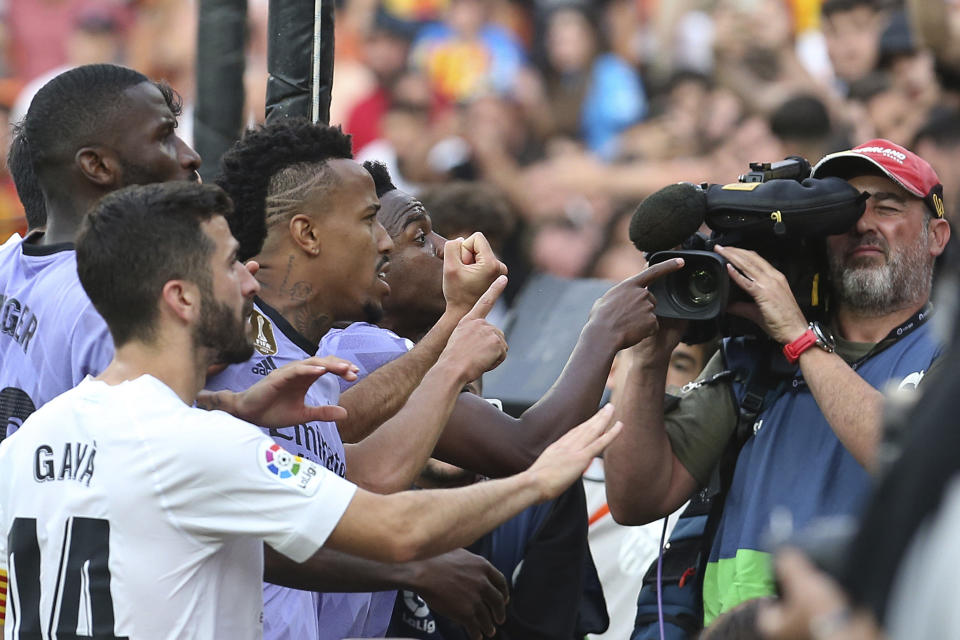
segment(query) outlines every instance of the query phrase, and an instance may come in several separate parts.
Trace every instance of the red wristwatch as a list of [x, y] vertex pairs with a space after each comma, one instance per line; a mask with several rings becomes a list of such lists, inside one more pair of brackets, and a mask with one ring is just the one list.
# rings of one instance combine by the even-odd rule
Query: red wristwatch
[[817, 336], [811, 328], [808, 328], [802, 335], [793, 341], [787, 344], [783, 348], [783, 353], [789, 363], [794, 365], [798, 360], [800, 355], [808, 349], [816, 345], [817, 341]]
[[811, 322], [806, 332], [796, 339], [783, 347], [783, 353], [789, 363], [794, 365], [798, 360], [800, 355], [813, 346], [818, 346], [828, 353], [832, 353], [835, 348], [835, 340], [832, 335], [827, 331], [817, 322]]

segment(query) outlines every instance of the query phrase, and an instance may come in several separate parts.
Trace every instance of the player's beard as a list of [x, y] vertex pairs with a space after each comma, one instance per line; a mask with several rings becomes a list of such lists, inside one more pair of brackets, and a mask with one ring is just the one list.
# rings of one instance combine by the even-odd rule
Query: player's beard
[[195, 329], [194, 338], [196, 345], [209, 348], [217, 352], [215, 362], [219, 364], [235, 364], [244, 362], [252, 356], [254, 348], [247, 331], [247, 327], [253, 304], [252, 299], [246, 301], [243, 308], [242, 317], [238, 319], [235, 311], [228, 306], [216, 300], [212, 293], [203, 291], [200, 321]]
[[927, 295], [931, 283], [933, 262], [928, 252], [930, 228], [924, 224], [924, 228], [914, 245], [891, 252], [886, 242], [879, 236], [869, 242], [887, 250], [883, 264], [846, 264], [841, 257], [831, 255], [829, 260], [831, 276], [838, 301], [855, 311], [865, 315], [881, 315], [910, 306]]

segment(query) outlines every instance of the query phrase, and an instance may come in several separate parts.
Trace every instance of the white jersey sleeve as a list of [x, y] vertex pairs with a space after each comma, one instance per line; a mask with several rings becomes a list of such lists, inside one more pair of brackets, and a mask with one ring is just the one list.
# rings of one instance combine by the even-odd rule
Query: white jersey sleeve
[[192, 408], [190, 418], [191, 445], [176, 450], [167, 446], [157, 452], [154, 482], [163, 487], [159, 496], [175, 525], [201, 538], [219, 539], [225, 535], [261, 537], [276, 550], [299, 562], [306, 560], [322, 546], [347, 508], [356, 490], [355, 486], [315, 462], [288, 452], [254, 427], [222, 412], [206, 412]]

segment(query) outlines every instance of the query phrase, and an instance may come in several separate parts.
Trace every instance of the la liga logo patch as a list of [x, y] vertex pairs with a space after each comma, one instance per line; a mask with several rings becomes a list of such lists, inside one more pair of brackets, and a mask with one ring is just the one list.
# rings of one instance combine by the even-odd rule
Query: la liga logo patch
[[290, 478], [298, 474], [303, 460], [300, 456], [294, 456], [275, 443], [274, 444], [265, 451], [264, 456], [266, 464], [266, 468], [272, 473], [282, 479]]
[[322, 467], [314, 462], [297, 455], [292, 454], [284, 449], [280, 445], [268, 441], [261, 446], [259, 458], [260, 467], [269, 475], [277, 480], [310, 495], [314, 494], [319, 486], [319, 479], [322, 474]]

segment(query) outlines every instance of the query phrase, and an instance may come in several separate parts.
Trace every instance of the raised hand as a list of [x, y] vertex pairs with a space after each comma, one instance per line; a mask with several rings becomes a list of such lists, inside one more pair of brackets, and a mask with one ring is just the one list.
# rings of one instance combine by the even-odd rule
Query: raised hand
[[658, 319], [654, 313], [656, 301], [654, 296], [648, 291], [647, 286], [655, 280], [668, 274], [679, 270], [684, 264], [682, 259], [678, 258], [658, 263], [645, 269], [638, 274], [622, 281], [606, 292], [593, 306], [590, 316], [590, 323], [602, 323], [612, 334], [620, 337], [620, 349], [629, 347], [658, 332]]
[[455, 312], [461, 315], [466, 314], [497, 277], [507, 273], [507, 267], [496, 258], [486, 238], [480, 233], [474, 233], [466, 239], [449, 240], [444, 247], [443, 289], [448, 311]]
[[725, 247], [717, 245], [714, 249], [728, 261], [728, 272], [732, 280], [753, 298], [755, 304], [745, 303], [733, 303], [728, 308], [729, 313], [749, 319], [762, 328], [772, 338], [782, 344], [786, 344], [801, 336], [806, 330], [808, 324], [796, 300], [784, 275], [755, 252], [733, 247]]
[[463, 369], [463, 380], [468, 381], [477, 379], [485, 372], [498, 366], [506, 356], [507, 345], [503, 332], [484, 319], [492, 308], [507, 284], [506, 276], [501, 275], [494, 281], [466, 315], [461, 319], [440, 356], [440, 360], [453, 362]]
[[618, 422], [608, 429], [614, 414], [613, 405], [607, 404], [591, 418], [572, 429], [546, 449], [526, 472], [534, 475], [535, 481], [540, 488], [542, 500], [548, 500], [558, 496], [583, 474], [592, 459], [600, 454], [622, 430], [622, 423]]
[[492, 637], [496, 631], [496, 625], [504, 623], [509, 592], [506, 579], [495, 567], [482, 557], [461, 548], [429, 559], [413, 563], [417, 570], [416, 591], [427, 603], [432, 611], [451, 619], [464, 627], [471, 640], [480, 640], [483, 636]]
[[245, 391], [235, 395], [233, 415], [262, 427], [281, 427], [313, 421], [336, 421], [346, 417], [346, 410], [338, 406], [311, 406], [304, 403], [305, 395], [310, 386], [322, 375], [330, 373], [348, 380], [356, 380], [358, 368], [348, 361], [334, 356], [308, 358], [298, 362], [288, 364], [274, 371]]

